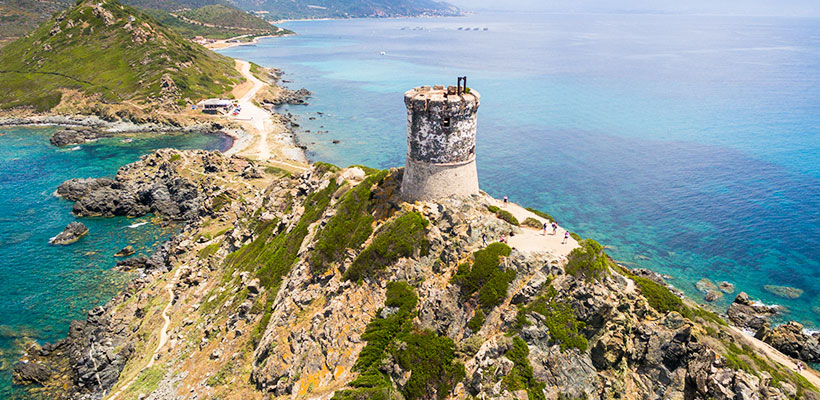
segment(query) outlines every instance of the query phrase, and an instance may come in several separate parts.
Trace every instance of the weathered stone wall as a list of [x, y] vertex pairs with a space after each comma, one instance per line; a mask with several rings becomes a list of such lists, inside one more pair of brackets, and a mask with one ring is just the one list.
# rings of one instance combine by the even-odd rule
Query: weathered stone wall
[[434, 200], [453, 195], [469, 195], [478, 193], [478, 185], [475, 158], [476, 131], [477, 123], [476, 113], [480, 103], [480, 96], [478, 92], [459, 94], [448, 94], [447, 88], [440, 86], [431, 87], [426, 86], [413, 89], [405, 93], [408, 123], [407, 132], [407, 161], [402, 186], [402, 195], [405, 200]]
[[445, 198], [452, 195], [467, 196], [478, 193], [478, 183], [475, 159], [464, 163], [438, 164], [419, 162], [407, 157], [401, 189], [404, 201], [428, 201]]
[[405, 92], [405, 102], [408, 114], [407, 155], [414, 160], [435, 163], [453, 163], [467, 161], [475, 157], [476, 124], [476, 114], [480, 101], [480, 95], [476, 92], [458, 95], [446, 95], [446, 90], [426, 87], [422, 87]]

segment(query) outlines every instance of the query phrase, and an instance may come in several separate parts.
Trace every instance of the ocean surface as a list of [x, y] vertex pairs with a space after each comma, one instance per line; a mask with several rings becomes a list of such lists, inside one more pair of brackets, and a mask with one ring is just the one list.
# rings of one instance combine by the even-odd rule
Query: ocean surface
[[[285, 86], [312, 90], [311, 105], [283, 108], [299, 116], [299, 139], [309, 147], [310, 158], [342, 165], [361, 164], [383, 168], [404, 165], [406, 120], [403, 92], [418, 85], [456, 84], [456, 77], [466, 75], [470, 87], [481, 92], [477, 151], [480, 186], [489, 194], [548, 211], [566, 228], [605, 244], [614, 259], [633, 267], [645, 267], [673, 277], [669, 281], [700, 302], [704, 298], [694, 285], [700, 278], [731, 282], [754, 298], [787, 307], [786, 319], [795, 319], [810, 328], [820, 328], [820, 84], [820, 19], [800, 18], [729, 17], [654, 15], [578, 15], [491, 13], [465, 17], [291, 22], [281, 25], [299, 34], [291, 37], [264, 39], [258, 44], [221, 50], [223, 54], [286, 70]], [[804, 291], [797, 299], [779, 297], [764, 289], [765, 285], [786, 285]], [[728, 294], [712, 305], [723, 312], [736, 294]]]
[[[14, 128], [0, 127], [0, 245], [0, 399], [27, 398], [22, 390], [11, 385], [13, 364], [20, 355], [24, 341], [32, 339], [42, 342], [52, 342], [64, 338], [71, 319], [83, 319], [89, 309], [105, 303], [124, 287], [130, 275], [111, 271], [117, 259], [112, 255], [127, 245], [134, 245], [138, 255], [150, 255], [152, 248], [177, 230], [172, 226], [163, 226], [153, 223], [150, 216], [135, 219], [121, 218], [76, 218], [71, 214], [72, 204], [52, 195], [60, 183], [70, 178], [113, 176], [118, 168], [157, 148], [170, 147], [188, 149], [226, 149], [231, 143], [229, 138], [213, 135], [172, 135], [141, 137], [125, 144], [121, 138], [106, 139], [74, 147], [57, 148], [49, 144], [49, 138], [56, 128]], [[67, 224], [75, 220], [82, 221], [91, 231], [76, 243], [66, 246], [50, 246], [48, 240], [62, 231]]]

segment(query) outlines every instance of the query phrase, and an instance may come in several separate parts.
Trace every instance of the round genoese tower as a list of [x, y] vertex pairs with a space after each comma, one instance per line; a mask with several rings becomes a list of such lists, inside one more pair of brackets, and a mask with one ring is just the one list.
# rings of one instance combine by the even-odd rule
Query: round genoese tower
[[407, 201], [423, 201], [434, 200], [454, 195], [466, 196], [478, 193], [479, 189], [475, 159], [477, 112], [480, 101], [479, 93], [466, 87], [466, 77], [459, 79], [459, 86], [422, 86], [405, 92], [405, 101], [408, 119], [407, 134], [407, 156], [401, 188], [402, 198]]

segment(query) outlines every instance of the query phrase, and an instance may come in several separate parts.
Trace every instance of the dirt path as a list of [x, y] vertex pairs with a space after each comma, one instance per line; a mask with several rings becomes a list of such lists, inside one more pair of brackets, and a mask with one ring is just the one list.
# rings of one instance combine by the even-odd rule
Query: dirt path
[[168, 314], [174, 303], [174, 294], [173, 289], [178, 279], [180, 270], [178, 267], [172, 279], [165, 285], [169, 298], [169, 302], [163, 310], [162, 315], [164, 322], [161, 328], [160, 335], [160, 340], [149, 361], [145, 366], [143, 366], [137, 374], [118, 389], [118, 390], [108, 397], [109, 400], [117, 399], [121, 395], [138, 379], [142, 372], [153, 366], [158, 358], [160, 352], [167, 342], [169, 337], [167, 332], [170, 324], [170, 318]]
[[[747, 334], [737, 327], [730, 326], [731, 329], [743, 337], [748, 343], [767, 355], [770, 359], [779, 363], [793, 372], [797, 373], [797, 367], [795, 361], [772, 347], [768, 344], [757, 339]], [[816, 370], [806, 367], [800, 374], [816, 387], [820, 389], [820, 376]]]
[[[547, 235], [543, 235], [543, 230], [521, 226], [521, 233], [507, 239], [510, 246], [521, 251], [547, 251], [560, 257], [565, 257], [575, 248], [579, 246], [576, 240], [571, 237], [568, 238], [566, 244], [562, 243], [565, 230], [559, 226], [555, 235], [552, 234], [552, 228], [548, 229]], [[502, 209], [508, 211], [521, 222], [528, 218], [533, 218], [537, 220], [542, 224], [548, 221], [525, 209], [517, 204], [509, 202], [506, 206], [501, 201], [492, 198], [491, 202]]]

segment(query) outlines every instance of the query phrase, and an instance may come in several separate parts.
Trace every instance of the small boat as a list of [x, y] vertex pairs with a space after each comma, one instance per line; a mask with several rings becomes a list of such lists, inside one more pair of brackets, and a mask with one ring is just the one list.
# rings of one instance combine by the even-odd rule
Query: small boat
[[123, 143], [129, 143], [133, 142], [133, 138], [127, 138], [120, 141]]
[[71, 148], [70, 147], [69, 151], [73, 151], [80, 150], [81, 148], [80, 146], [76, 146]]
[[387, 54], [386, 53], [385, 51], [381, 51], [380, 54], [381, 55], [383, 56]]

